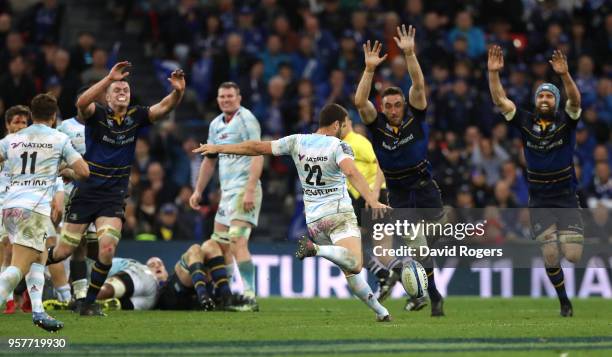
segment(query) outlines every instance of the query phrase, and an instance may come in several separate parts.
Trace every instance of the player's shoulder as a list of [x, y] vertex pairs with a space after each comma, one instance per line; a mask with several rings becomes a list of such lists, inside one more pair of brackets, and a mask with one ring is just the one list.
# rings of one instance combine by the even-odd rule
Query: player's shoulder
[[256, 117], [255, 116], [248, 108], [241, 106], [239, 110], [239, 114], [242, 119], [252, 121], [257, 121]]

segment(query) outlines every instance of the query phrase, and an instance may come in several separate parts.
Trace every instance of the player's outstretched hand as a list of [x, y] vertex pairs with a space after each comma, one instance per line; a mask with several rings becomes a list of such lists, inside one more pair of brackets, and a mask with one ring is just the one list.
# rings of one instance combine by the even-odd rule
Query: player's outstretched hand
[[202, 155], [213, 154], [217, 154], [218, 152], [216, 145], [210, 144], [200, 144], [200, 147], [193, 150], [191, 151], [194, 153], [201, 153]]
[[199, 210], [201, 206], [200, 207], [201, 195], [198, 191], [197, 193], [194, 189], [194, 191], [190, 197], [189, 202], [191, 208], [195, 210]]
[[186, 86], [185, 81], [185, 77], [184, 73], [182, 69], [178, 69], [173, 71], [168, 79], [168, 80], [171, 84], [174, 90], [181, 92], [183, 92], [184, 91]]
[[108, 75], [109, 79], [113, 80], [114, 81], [118, 81], [122, 80], [130, 74], [130, 73], [126, 71], [124, 73], [124, 70], [130, 67], [131, 63], [127, 61], [123, 61], [115, 64], [110, 71]]
[[504, 62], [503, 53], [501, 47], [497, 45], [494, 45], [489, 48], [488, 53], [488, 60], [487, 67], [490, 72], [497, 72], [502, 70], [504, 66]]
[[549, 62], [552, 66], [553, 70], [559, 75], [563, 75], [567, 73], [568, 73], [568, 66], [567, 59], [563, 52], [559, 50], [555, 50], [553, 53], [552, 58]]
[[397, 45], [404, 53], [404, 54], [409, 56], [414, 54], [415, 44], [415, 38], [416, 28], [411, 25], [407, 30], [405, 25], [400, 26], [402, 27], [398, 26], [397, 29], [398, 37], [393, 37]]
[[380, 53], [382, 48], [382, 45], [379, 41], [375, 41], [373, 48], [369, 40], [363, 46], [364, 53], [364, 57], [366, 68], [371, 71], [375, 70], [376, 67], [386, 59], [387, 55], [380, 57]]

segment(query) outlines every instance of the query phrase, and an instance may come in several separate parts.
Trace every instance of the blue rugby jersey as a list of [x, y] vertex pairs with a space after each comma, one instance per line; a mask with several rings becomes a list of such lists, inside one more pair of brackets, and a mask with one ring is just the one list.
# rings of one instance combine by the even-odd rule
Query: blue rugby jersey
[[577, 184], [573, 161], [573, 155], [576, 142], [575, 138], [576, 128], [581, 112], [571, 113], [566, 109], [566, 113], [559, 113], [551, 120], [543, 121], [534, 113], [519, 109], [515, 112], [507, 113], [506, 118], [511, 124], [519, 129], [523, 143], [523, 149], [527, 164], [527, 177], [530, 194], [555, 195], [575, 192]]
[[135, 106], [129, 107], [124, 117], [118, 116], [108, 107], [97, 104], [94, 114], [85, 121], [85, 152], [84, 157], [89, 166], [90, 174], [89, 179], [76, 183], [80, 194], [93, 194], [97, 196], [101, 194], [107, 197], [116, 198], [126, 196], [132, 164], [134, 160], [136, 140], [142, 128], [149, 126], [151, 123], [149, 119], [149, 107]]
[[390, 191], [408, 189], [415, 183], [424, 178], [431, 178], [431, 165], [427, 160], [429, 128], [426, 122], [426, 110], [419, 110], [409, 105], [411, 115], [405, 115], [397, 133], [393, 129], [384, 113], [379, 112], [375, 120], [367, 126], [371, 134], [373, 147], [380, 166], [385, 176], [387, 187]]

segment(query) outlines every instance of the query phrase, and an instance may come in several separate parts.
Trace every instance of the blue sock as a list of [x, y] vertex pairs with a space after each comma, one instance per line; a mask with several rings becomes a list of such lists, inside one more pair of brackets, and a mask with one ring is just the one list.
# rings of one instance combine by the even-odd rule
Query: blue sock
[[211, 278], [215, 286], [216, 290], [216, 294], [218, 297], [222, 297], [231, 295], [231, 291], [228, 280], [225, 265], [225, 260], [223, 256], [218, 256], [208, 260], [205, 264], [209, 272]]
[[546, 268], [547, 274], [550, 281], [555, 288], [560, 302], [564, 302], [569, 301], [566, 291], [564, 281], [564, 275], [563, 270], [559, 267], [554, 268]]
[[85, 300], [89, 304], [94, 303], [97, 297], [97, 295], [104, 283], [107, 277], [109, 271], [112, 265], [107, 265], [97, 260], [92, 267], [89, 286]]
[[205, 278], [206, 276], [204, 272], [204, 267], [203, 263], [192, 263], [188, 268], [192, 281], [194, 285], [193, 286], [196, 292], [198, 299], [200, 302], [203, 298], [208, 297], [208, 293], [206, 287], [206, 283]]

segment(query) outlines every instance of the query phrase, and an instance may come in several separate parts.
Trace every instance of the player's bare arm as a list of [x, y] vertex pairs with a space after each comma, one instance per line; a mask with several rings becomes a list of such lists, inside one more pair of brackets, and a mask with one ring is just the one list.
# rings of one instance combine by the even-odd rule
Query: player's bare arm
[[384, 172], [383, 174], [382, 170], [377, 162], [377, 168], [375, 180], [373, 189], [372, 189], [375, 195], [377, 201], [378, 200], [379, 200], [381, 188], [385, 181]]
[[243, 199], [243, 207], [245, 211], [252, 211], [255, 207], [255, 191], [263, 170], [263, 156], [256, 156], [252, 158], [249, 173], [249, 177], [247, 182]]
[[412, 107], [423, 111], [427, 106], [425, 83], [424, 76], [415, 53], [415, 36], [416, 28], [410, 25], [407, 30], [405, 25], [402, 26], [397, 28], [398, 37], [393, 37], [397, 45], [403, 52], [407, 67], [408, 72], [412, 82], [409, 92], [409, 102]]
[[202, 155], [223, 153], [224, 154], [231, 154], [252, 156], [267, 155], [272, 155], [271, 141], [244, 141], [244, 142], [237, 144], [218, 145], [208, 144], [200, 144], [200, 147], [193, 150], [194, 153], [202, 153]]
[[354, 103], [359, 112], [362, 121], [366, 124], [372, 123], [375, 119], [377, 115], [376, 109], [373, 103], [368, 100], [376, 67], [382, 63], [386, 59], [387, 55], [380, 56], [380, 52], [382, 48], [382, 44], [376, 41], [372, 47], [370, 41], [367, 41], [367, 43], [363, 45], [364, 55], [365, 69], [356, 91]]
[[71, 165], [65, 168], [60, 171], [60, 176], [75, 181], [79, 181], [84, 180], [89, 177], [90, 173], [88, 164], [81, 158], [80, 158]]
[[374, 193], [370, 188], [366, 180], [356, 167], [352, 159], [344, 159], [338, 164], [341, 170], [350, 182], [358, 191], [363, 197], [367, 204], [374, 209], [385, 209], [389, 208], [389, 207], [379, 202]]
[[568, 98], [567, 108], [572, 112], [579, 112], [581, 105], [581, 96], [576, 84], [570, 75], [567, 60], [567, 58], [563, 52], [559, 50], [555, 50], [549, 63], [550, 63], [555, 73], [560, 76], [563, 83], [564, 89]]
[[86, 90], [77, 100], [76, 105], [79, 115], [76, 117], [81, 120], [84, 120], [90, 117], [95, 112], [95, 99], [105, 92], [112, 82], [117, 81], [124, 80], [130, 73], [124, 70], [128, 69], [131, 65], [129, 61], [122, 61], [115, 64], [109, 72], [109, 74]]
[[173, 91], [165, 97], [158, 103], [150, 107], [149, 112], [149, 118], [151, 121], [155, 121], [165, 116], [173, 110], [180, 102], [184, 93], [186, 84], [185, 83], [184, 72], [180, 68], [171, 73], [170, 77], [167, 79], [171, 84], [173, 88]]
[[503, 53], [501, 47], [497, 45], [493, 45], [488, 52], [488, 60], [487, 64], [489, 83], [489, 87], [493, 102], [501, 111], [504, 114], [510, 113], [516, 110], [515, 104], [509, 99], [507, 97], [502, 85], [499, 73], [504, 68], [504, 62]]
[[217, 158], [205, 157], [201, 164], [196, 183], [196, 186], [189, 200], [191, 208], [196, 210], [200, 208], [201, 195], [205, 187], [206, 187], [215, 171], [215, 167], [217, 162]]

